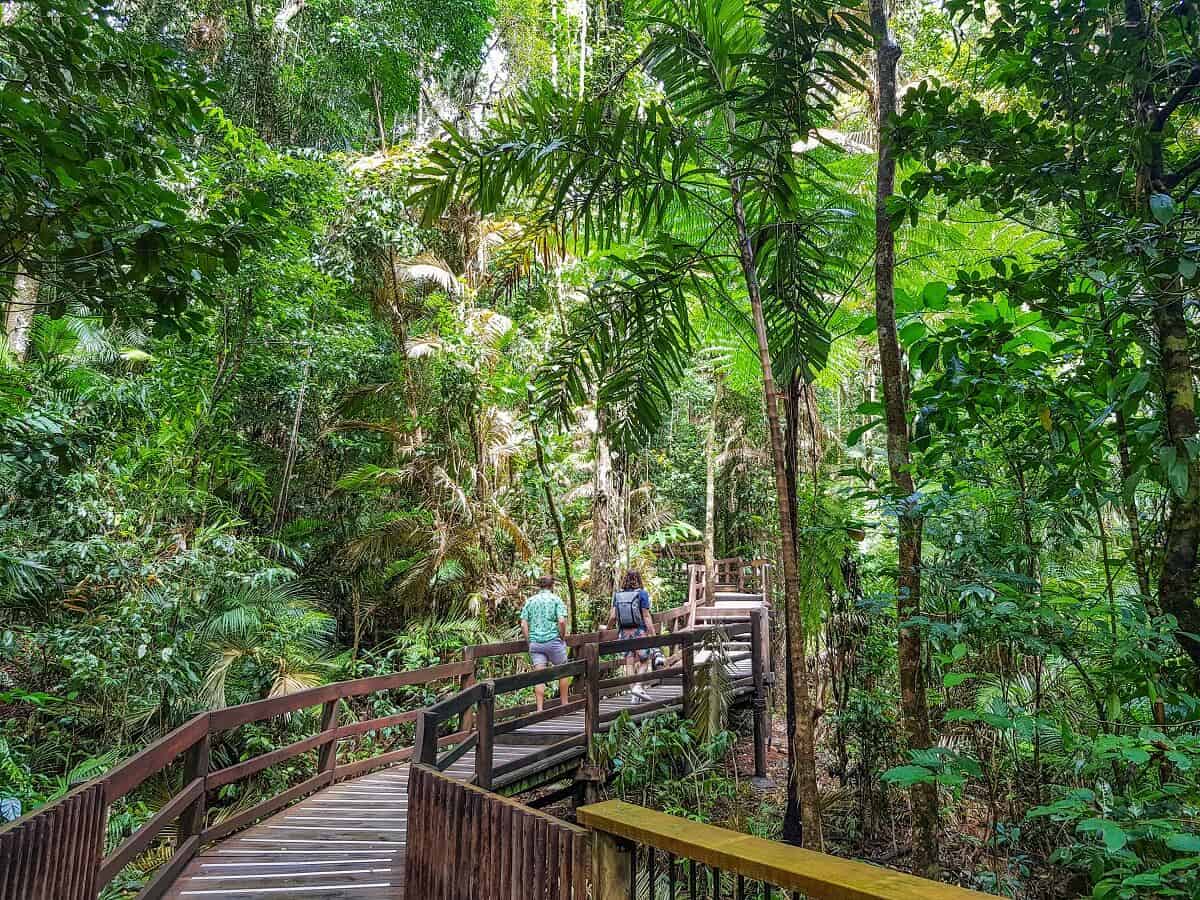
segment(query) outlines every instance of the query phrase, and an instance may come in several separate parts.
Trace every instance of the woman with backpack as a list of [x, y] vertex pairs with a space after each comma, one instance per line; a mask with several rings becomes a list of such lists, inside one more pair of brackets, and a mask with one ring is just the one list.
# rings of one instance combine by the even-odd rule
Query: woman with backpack
[[[651, 612], [651, 599], [638, 572], [631, 570], [626, 572], [622, 581], [622, 589], [614, 593], [612, 607], [608, 621], [608, 628], [618, 627], [620, 640], [632, 639], [655, 634], [655, 628]], [[649, 671], [653, 651], [649, 648], [629, 652], [625, 658], [627, 674], [631, 675]], [[631, 686], [631, 703], [649, 700], [650, 696], [640, 682]]]

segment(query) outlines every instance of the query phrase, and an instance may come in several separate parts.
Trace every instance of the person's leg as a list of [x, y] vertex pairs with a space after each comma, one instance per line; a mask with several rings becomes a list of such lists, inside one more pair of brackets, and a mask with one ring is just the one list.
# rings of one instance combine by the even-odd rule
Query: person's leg
[[[568, 653], [566, 644], [564, 640], [560, 639], [557, 643], [556, 650], [556, 654], [553, 660], [554, 666], [566, 665], [568, 661]], [[559, 687], [560, 704], [564, 705], [568, 702], [569, 688], [569, 678], [560, 678], [558, 683]]]
[[[537, 712], [543, 711], [545, 692], [545, 683], [539, 683], [534, 686], [535, 699]], [[543, 653], [537, 652], [531, 652], [531, 657], [532, 665], [534, 670], [540, 670], [546, 668], [548, 662], [547, 658]]]

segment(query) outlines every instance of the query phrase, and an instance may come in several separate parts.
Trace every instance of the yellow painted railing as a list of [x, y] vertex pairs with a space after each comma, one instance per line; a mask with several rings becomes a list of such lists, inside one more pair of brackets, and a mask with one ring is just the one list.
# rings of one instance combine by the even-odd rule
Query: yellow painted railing
[[637, 900], [641, 898], [709, 896], [756, 900], [784, 897], [783, 891], [797, 892], [816, 900], [978, 900], [992, 896], [881, 867], [803, 849], [680, 818], [619, 801], [608, 801], [579, 808], [577, 822], [593, 831], [593, 900]]

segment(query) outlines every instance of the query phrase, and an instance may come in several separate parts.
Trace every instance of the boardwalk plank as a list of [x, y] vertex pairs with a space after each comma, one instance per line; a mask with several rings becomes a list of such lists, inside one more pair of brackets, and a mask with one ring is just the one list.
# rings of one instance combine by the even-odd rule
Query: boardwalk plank
[[[404, 864], [408, 828], [408, 765], [400, 764], [332, 785], [213, 846], [196, 856], [165, 895], [169, 900], [401, 900], [406, 896]], [[570, 889], [560, 885], [560, 879], [571, 879], [577, 892], [582, 888], [586, 850], [583, 844], [550, 846], [536, 819], [512, 805], [482, 821], [480, 808], [462, 809], [453, 832], [438, 836], [446, 853], [463, 853], [469, 840], [482, 846], [488, 835], [505, 828], [516, 835], [511, 854], [491, 853], [481, 871], [464, 864], [458, 868], [461, 885], [415, 884], [409, 900], [449, 897], [473, 884], [513, 900], [569, 896]], [[525, 742], [494, 746], [495, 767], [536, 756], [546, 744], [584, 732], [583, 711], [575, 710], [565, 715], [543, 720], [511, 733]], [[628, 694], [600, 698], [600, 714], [614, 717], [624, 710], [636, 717], [643, 703], [631, 703]], [[467, 779], [475, 773], [473, 748], [447, 770], [452, 777]], [[681, 697], [677, 682], [647, 687], [651, 703]], [[733, 679], [750, 674], [749, 661], [739, 661], [730, 668]]]

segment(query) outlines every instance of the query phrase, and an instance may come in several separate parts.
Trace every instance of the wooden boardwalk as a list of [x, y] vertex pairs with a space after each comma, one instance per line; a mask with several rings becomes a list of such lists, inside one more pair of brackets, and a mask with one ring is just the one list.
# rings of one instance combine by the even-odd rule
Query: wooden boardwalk
[[[756, 774], [765, 775], [771, 679], [769, 560], [719, 560], [715, 599], [705, 606], [703, 568], [689, 567], [687, 604], [652, 614], [658, 634], [626, 639], [609, 629], [566, 636], [573, 657], [560, 666], [528, 672], [524, 640], [465, 646], [461, 658], [418, 669], [338, 682], [197, 714], [106, 773], [0, 829], [0, 900], [95, 900], [111, 887], [142, 875], [139, 900], [228, 897], [237, 900], [404, 897], [411, 779], [416, 778], [420, 820], [414, 822], [413, 863], [421, 879], [434, 878], [443, 897], [499, 896], [462, 865], [452, 833], [491, 853], [510, 847], [522, 866], [533, 865], [564, 898], [586, 894], [586, 832], [513, 801], [524, 791], [574, 781], [591, 739], [626, 710], [636, 720], [678, 709], [690, 715], [696, 681], [718, 661], [708, 650], [720, 645], [737, 700], [752, 710]], [[316, 732], [219, 768], [217, 748], [234, 729], [300, 714]], [[273, 767], [299, 765], [310, 774], [246, 808], [214, 816], [209, 800]], [[129, 833], [110, 838], [108, 822], [114, 809], [154, 777], [176, 785], [170, 798]], [[573, 678], [571, 702], [538, 712], [527, 702], [529, 688]], [[629, 676], [618, 672], [621, 656], [652, 650], [668, 656], [665, 669]], [[387, 714], [342, 721], [342, 711], [379, 709], [379, 699]], [[442, 698], [428, 706], [404, 709], [418, 687], [423, 695]], [[448, 796], [472, 804], [472, 812], [442, 808]], [[467, 892], [441, 890], [466, 872]], [[629, 691], [639, 683], [649, 695], [633, 703]], [[481, 820], [479, 804], [508, 824]], [[387, 736], [362, 748], [362, 735]], [[546, 868], [552, 855], [562, 864], [553, 874]], [[574, 784], [552, 793], [566, 798]]]
[[[192, 860], [165, 896], [174, 900], [225, 898], [232, 900], [279, 900], [283, 898], [312, 898], [316, 900], [378, 900], [404, 897], [408, 809], [408, 765], [397, 765], [326, 788], [263, 821], [203, 851]], [[512, 733], [510, 743], [497, 743], [493, 754], [498, 765], [532, 756], [550, 742], [585, 731], [582, 711], [573, 712], [529, 725]], [[626, 693], [600, 699], [600, 715], [609, 723], [625, 710], [636, 718], [678, 708], [678, 703], [658, 707], [660, 701], [682, 701], [679, 682], [647, 685], [648, 701], [633, 704]], [[445, 771], [449, 775], [468, 781], [475, 769], [474, 751], [469, 751]], [[750, 661], [740, 661], [730, 666], [733, 678], [750, 674]], [[545, 761], [548, 768], [562, 763], [557, 758]], [[576, 761], [585, 753], [581, 746], [574, 755]], [[505, 788], [502, 779], [495, 787]]]

